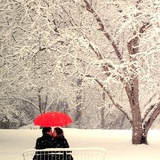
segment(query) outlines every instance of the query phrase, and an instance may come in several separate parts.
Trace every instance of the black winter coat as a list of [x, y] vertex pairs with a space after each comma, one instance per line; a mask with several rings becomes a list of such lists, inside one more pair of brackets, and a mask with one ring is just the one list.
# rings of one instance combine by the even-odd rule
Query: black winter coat
[[62, 134], [61, 136], [60, 136], [56, 138], [54, 138], [53, 143], [54, 148], [69, 148], [69, 146], [68, 142]]
[[[69, 148], [69, 145], [67, 141], [63, 135], [59, 136], [61, 137], [54, 138], [51, 136], [47, 134], [47, 135], [41, 137], [37, 139], [35, 149], [39, 149], [52, 148]], [[71, 151], [55, 151], [53, 152], [49, 151], [39, 152], [37, 151], [34, 156], [33, 159], [34, 160], [73, 160], [73, 158], [71, 154]]]
[[35, 149], [42, 149], [49, 148], [53, 148], [53, 141], [54, 139], [51, 135], [47, 134], [45, 135], [44, 135], [41, 137], [37, 139]]
[[[54, 148], [69, 148], [69, 146], [68, 142], [63, 135], [62, 135], [58, 137], [53, 140], [54, 144]], [[54, 156], [53, 160], [73, 160], [73, 158], [71, 154], [71, 151], [63, 151], [59, 152], [56, 152]]]
[[[45, 135], [44, 135], [41, 137], [37, 139], [35, 149], [42, 149], [49, 148], [53, 148], [53, 140], [54, 138], [48, 134], [47, 134]], [[37, 151], [34, 156], [33, 159], [34, 160], [51, 160], [51, 157], [50, 152], [44, 151], [46, 152], [39, 152]]]

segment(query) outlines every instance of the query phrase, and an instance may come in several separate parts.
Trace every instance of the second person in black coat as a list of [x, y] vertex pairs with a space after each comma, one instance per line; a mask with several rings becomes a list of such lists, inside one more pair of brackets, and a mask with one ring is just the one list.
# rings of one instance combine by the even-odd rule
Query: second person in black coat
[[[64, 133], [62, 129], [58, 127], [55, 127], [52, 136], [53, 134], [54, 139], [53, 144], [54, 148], [69, 148], [69, 145], [67, 140], [64, 136]], [[56, 158], [55, 156], [55, 160], [73, 160], [73, 158], [71, 154], [71, 151], [63, 151], [63, 154], [61, 151], [61, 154], [55, 154]]]

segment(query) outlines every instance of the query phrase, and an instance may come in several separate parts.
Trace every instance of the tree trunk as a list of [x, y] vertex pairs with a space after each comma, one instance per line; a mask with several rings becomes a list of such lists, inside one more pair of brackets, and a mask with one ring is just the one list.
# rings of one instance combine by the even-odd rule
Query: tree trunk
[[100, 110], [101, 119], [100, 124], [102, 129], [105, 129], [105, 120], [106, 122], [105, 117], [105, 107], [103, 105]]
[[143, 132], [142, 139], [142, 143], [147, 144], [148, 144], [147, 138], [148, 132], [150, 128], [159, 114], [160, 114], [160, 103], [158, 103], [156, 108], [152, 111], [153, 110], [149, 111], [152, 112], [151, 116], [147, 119], [149, 120], [144, 121], [143, 124]]
[[135, 109], [131, 112], [133, 112], [132, 115], [133, 119], [132, 132], [132, 143], [135, 144], [141, 144], [142, 143], [143, 135], [142, 127], [140, 115], [138, 112], [140, 111], [136, 111], [136, 106]]
[[141, 144], [148, 144], [147, 138], [148, 134], [148, 131], [144, 129], [143, 132], [141, 140]]
[[[143, 132], [141, 124], [141, 120], [137, 120], [139, 119], [138, 116], [137, 116], [133, 116], [135, 117], [133, 121], [133, 123], [132, 130], [133, 128], [132, 133], [132, 144], [142, 144], [142, 140], [144, 139], [143, 134]], [[138, 118], [136, 121], [136, 117]]]
[[[102, 106], [100, 110], [101, 119], [100, 124], [102, 129], [106, 128], [105, 127], [105, 106]], [[103, 92], [102, 95], [103, 102], [104, 101], [106, 100], [105, 92]]]
[[43, 113], [42, 110], [42, 109], [41, 96], [42, 95], [38, 94], [38, 101], [39, 111], [41, 115]]
[[142, 137], [143, 133], [142, 126], [141, 116], [139, 104], [139, 94], [138, 85], [138, 81], [137, 77], [135, 77], [131, 79], [129, 83], [127, 83], [125, 88], [126, 90], [131, 108], [132, 118], [132, 143], [135, 144], [141, 144], [142, 142]]
[[82, 81], [82, 79], [78, 79], [77, 82], [78, 90], [76, 96], [76, 102], [77, 104], [76, 109], [75, 122], [78, 126], [80, 129], [80, 124], [82, 123], [80, 123], [82, 115], [82, 101], [81, 103], [82, 99], [82, 89], [81, 88], [83, 79]]

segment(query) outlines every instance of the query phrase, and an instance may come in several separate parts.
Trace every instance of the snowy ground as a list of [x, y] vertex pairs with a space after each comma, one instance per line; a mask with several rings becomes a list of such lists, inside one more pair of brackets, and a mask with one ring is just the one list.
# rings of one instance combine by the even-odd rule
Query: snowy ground
[[[148, 141], [149, 141], [149, 145], [132, 145], [131, 142], [131, 131], [129, 130], [93, 130], [71, 129], [65, 128], [64, 130], [65, 136], [68, 140], [70, 147], [101, 147], [106, 148], [107, 152], [107, 160], [160, 160], [160, 130], [153, 130], [149, 132]], [[19, 129], [17, 130], [0, 130], [0, 160], [22, 160], [22, 152], [27, 149], [34, 148], [37, 137], [41, 136], [41, 130], [39, 129]]]

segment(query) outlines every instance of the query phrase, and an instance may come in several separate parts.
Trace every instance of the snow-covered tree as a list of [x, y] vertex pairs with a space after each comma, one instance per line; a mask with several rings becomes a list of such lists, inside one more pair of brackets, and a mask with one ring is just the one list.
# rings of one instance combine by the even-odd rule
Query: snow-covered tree
[[[0, 69], [1, 75], [1, 80], [2, 94], [6, 93], [29, 103], [37, 109], [38, 109], [40, 113], [44, 113], [51, 108], [57, 97], [58, 97], [60, 102], [64, 100], [63, 95], [55, 86], [60, 85], [57, 84], [55, 79], [59, 79], [60, 82], [59, 74], [54, 75], [53, 71], [60, 67], [58, 63], [60, 57], [55, 56], [52, 47], [48, 47], [48, 45], [54, 45], [57, 41], [53, 41], [54, 38], [57, 37], [57, 33], [51, 28], [49, 20], [54, 18], [52, 14], [51, 10], [46, 10], [47, 4], [45, 1], [36, 1], [38, 2], [30, 1], [2, 1], [1, 6], [2, 10], [1, 15], [1, 43], [1, 65]], [[46, 11], [47, 11], [50, 17], [49, 19], [45, 18]], [[52, 7], [52, 2], [50, 2], [50, 7]], [[51, 25], [55, 25], [53, 21]], [[62, 76], [61, 79], [63, 81]]]
[[[133, 144], [147, 143], [147, 134], [149, 129], [160, 112], [159, 89], [159, 56], [159, 42], [160, 27], [159, 20], [160, 18], [158, 12], [160, 8], [160, 2], [156, 1], [113, 1], [111, 2], [97, 1], [96, 6], [92, 6], [90, 2], [86, 0], [84, 0], [84, 10], [88, 11], [89, 16], [93, 17], [93, 24], [95, 20], [98, 26], [94, 25], [97, 29], [95, 29], [93, 34], [85, 34], [82, 38], [86, 40], [83, 44], [89, 45], [87, 49], [92, 50], [92, 54], [97, 55], [97, 60], [94, 65], [89, 65], [99, 72], [95, 75], [89, 73], [87, 77], [93, 78], [100, 86], [109, 97], [110, 99], [117, 108], [123, 112], [131, 124], [133, 130], [132, 139]], [[118, 101], [114, 92], [113, 86], [114, 82], [124, 89], [128, 103], [126, 109], [126, 105]], [[148, 98], [148, 102], [143, 106], [143, 100]]]
[[28, 104], [23, 101], [22, 103], [21, 101], [16, 99], [12, 99], [8, 97], [0, 97], [0, 128], [6, 129], [13, 128], [18, 128], [29, 123], [31, 123], [32, 119], [33, 119], [34, 113], [33, 107], [29, 107]]

